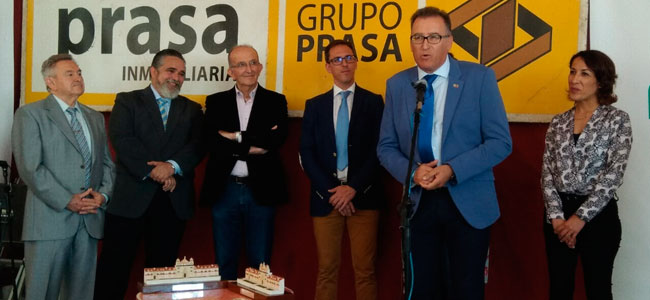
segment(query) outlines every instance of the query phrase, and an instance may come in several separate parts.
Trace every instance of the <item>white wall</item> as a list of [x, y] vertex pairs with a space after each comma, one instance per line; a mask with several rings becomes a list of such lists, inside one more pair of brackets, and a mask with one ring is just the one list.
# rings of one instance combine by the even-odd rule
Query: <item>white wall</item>
[[650, 201], [649, 197], [650, 175], [650, 157], [647, 152], [650, 147], [650, 127], [648, 99], [650, 80], [650, 39], [648, 33], [650, 21], [646, 14], [650, 11], [650, 0], [620, 0], [618, 1], [591, 1], [591, 48], [603, 51], [610, 56], [616, 65], [619, 77], [615, 91], [620, 100], [614, 105], [629, 113], [632, 121], [633, 135], [633, 146], [623, 185], [619, 193], [619, 207], [623, 230], [622, 243], [615, 263], [613, 285], [614, 299], [645, 300], [650, 299]]
[[14, 75], [13, 29], [13, 1], [2, 1], [4, 9], [0, 10], [0, 41], [5, 41], [0, 44], [0, 65], [3, 69], [2, 76], [0, 76], [0, 160], [4, 160], [10, 162], [11, 156], [11, 150], [10, 131], [13, 118], [14, 88]]

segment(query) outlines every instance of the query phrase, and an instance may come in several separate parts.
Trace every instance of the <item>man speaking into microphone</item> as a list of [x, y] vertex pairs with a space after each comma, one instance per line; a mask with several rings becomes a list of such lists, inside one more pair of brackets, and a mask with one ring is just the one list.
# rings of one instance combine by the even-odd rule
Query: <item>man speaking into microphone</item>
[[383, 115], [378, 146], [378, 156], [382, 165], [399, 181], [406, 178], [410, 143], [413, 132], [412, 122], [416, 104], [416, 91], [411, 83], [424, 79], [426, 85], [413, 167], [410, 196], [414, 206], [409, 215], [411, 219], [411, 249], [414, 285], [410, 299], [484, 299], [484, 268], [489, 242], [489, 228], [500, 215], [495, 190], [492, 168], [508, 156], [512, 147], [507, 118], [496, 80], [494, 71], [478, 64], [456, 60], [449, 54], [453, 41], [450, 18], [446, 12], [433, 7], [426, 7], [416, 11], [411, 18], [410, 47], [417, 66], [399, 72], [387, 81], [385, 110]]

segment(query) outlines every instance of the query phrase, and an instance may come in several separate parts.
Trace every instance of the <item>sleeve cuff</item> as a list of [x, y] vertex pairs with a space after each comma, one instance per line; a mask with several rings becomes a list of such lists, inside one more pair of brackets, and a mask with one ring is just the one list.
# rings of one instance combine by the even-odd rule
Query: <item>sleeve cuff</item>
[[411, 173], [410, 175], [409, 186], [410, 184], [409, 189], [412, 189], [418, 185], [414, 182], [414, 175], [417, 169], [417, 166]]
[[547, 219], [550, 221], [554, 219], [558, 219], [565, 220], [563, 213], [550, 213], [549, 215], [548, 213]]
[[166, 162], [170, 163], [173, 166], [174, 170], [174, 174], [177, 175], [182, 176], [183, 174], [181, 169], [179, 165], [173, 160], [167, 160]]
[[106, 205], [109, 201], [109, 196], [107, 194], [103, 193], [101, 193], [105, 199], [105, 203]]
[[576, 214], [578, 213], [574, 214], [580, 219], [586, 223], [587, 223], [591, 220], [590, 219], [587, 215], [583, 214]]

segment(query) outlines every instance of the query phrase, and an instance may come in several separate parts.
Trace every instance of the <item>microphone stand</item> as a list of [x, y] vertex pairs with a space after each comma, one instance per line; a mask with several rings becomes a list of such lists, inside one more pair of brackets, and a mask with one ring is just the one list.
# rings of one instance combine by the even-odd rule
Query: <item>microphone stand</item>
[[426, 90], [426, 85], [420, 84], [413, 84], [416, 91], [416, 107], [414, 113], [413, 131], [406, 177], [403, 184], [402, 199], [399, 207], [399, 211], [401, 222], [400, 228], [402, 232], [402, 263], [404, 287], [403, 292], [405, 299], [410, 299], [410, 295], [412, 291], [412, 286], [413, 282], [412, 273], [411, 242], [411, 238], [409, 214], [413, 205], [412, 201], [410, 200], [409, 193], [411, 181], [411, 174], [413, 170], [413, 163], [417, 138], [420, 120], [420, 115], [424, 100], [424, 94]]

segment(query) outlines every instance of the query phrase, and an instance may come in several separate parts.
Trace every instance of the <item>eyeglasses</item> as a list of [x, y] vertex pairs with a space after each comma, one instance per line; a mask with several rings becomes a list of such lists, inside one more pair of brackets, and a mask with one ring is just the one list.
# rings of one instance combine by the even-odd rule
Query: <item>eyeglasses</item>
[[440, 43], [443, 38], [447, 38], [451, 36], [449, 34], [445, 35], [441, 35], [436, 33], [432, 33], [431, 35], [425, 36], [421, 34], [414, 34], [410, 37], [411, 41], [415, 44], [422, 44], [426, 39], [429, 44], [436, 44]]
[[351, 55], [347, 55], [347, 56], [331, 58], [329, 62], [334, 65], [341, 65], [343, 61], [346, 61], [348, 64], [353, 63], [357, 61], [357, 59], [355, 56]]
[[245, 62], [240, 62], [234, 65], [229, 66], [232, 68], [244, 68], [248, 65], [251, 69], [252, 68], [262, 65], [261, 64], [259, 61], [255, 60], [251, 60], [251, 61], [247, 63]]

